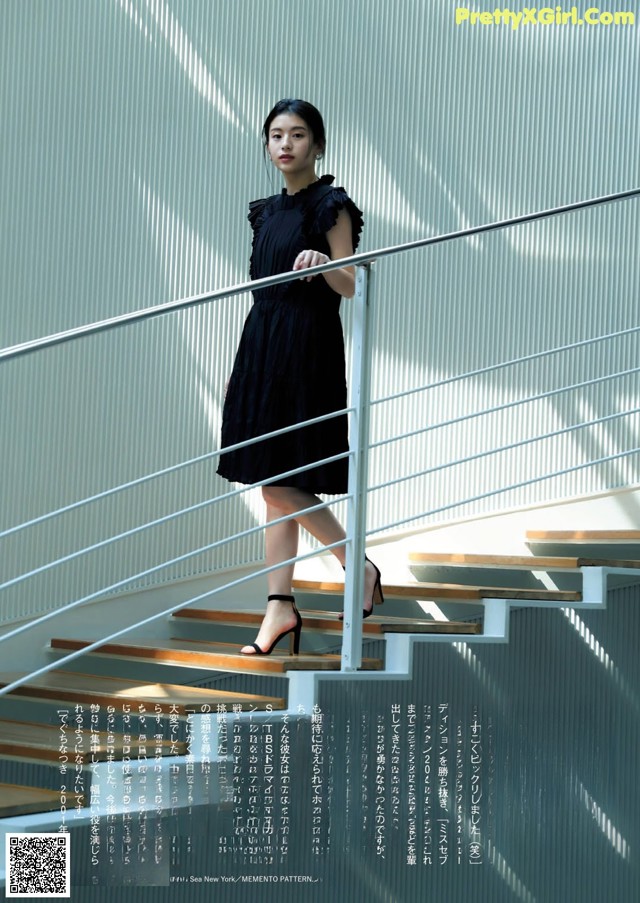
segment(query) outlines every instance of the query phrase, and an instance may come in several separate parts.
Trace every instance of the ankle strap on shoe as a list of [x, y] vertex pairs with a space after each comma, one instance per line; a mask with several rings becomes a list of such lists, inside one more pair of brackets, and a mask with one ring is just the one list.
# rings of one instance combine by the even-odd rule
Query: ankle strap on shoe
[[295, 599], [293, 595], [275, 594], [269, 594], [267, 601], [277, 600], [280, 601], [284, 601], [294, 603]]

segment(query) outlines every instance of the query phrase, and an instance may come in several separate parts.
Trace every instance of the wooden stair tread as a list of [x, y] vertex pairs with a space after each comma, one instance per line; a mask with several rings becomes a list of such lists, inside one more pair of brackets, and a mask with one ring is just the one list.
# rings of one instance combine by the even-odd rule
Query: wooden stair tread
[[[0, 756], [59, 763], [60, 726], [0, 719]], [[123, 734], [113, 734], [107, 744], [107, 732], [103, 730], [93, 734], [89, 727], [85, 726], [82, 732], [83, 736], [81, 754], [92, 761], [105, 761], [111, 754], [117, 759], [127, 748], [137, 750], [136, 738], [126, 741]], [[187, 742], [166, 740], [159, 741], [154, 738], [153, 743], [154, 754], [168, 755], [177, 748], [177, 755], [185, 755], [187, 751]], [[67, 727], [68, 738], [75, 743], [76, 727], [71, 721]]]
[[418, 634], [446, 634], [469, 635], [477, 635], [482, 633], [482, 624], [473, 622], [441, 621], [428, 621], [397, 623], [393, 623], [394, 619], [380, 621], [381, 634], [397, 633]]
[[[479, 625], [462, 622], [423, 620], [412, 618], [387, 617], [375, 615], [363, 621], [362, 630], [364, 636], [379, 636], [389, 632], [414, 632], [418, 633], [445, 632], [444, 627], [452, 628], [452, 632], [463, 632], [476, 633]], [[173, 614], [174, 617], [196, 620], [205, 623], [229, 626], [260, 626], [265, 612], [236, 612], [232, 610], [183, 609]], [[300, 609], [303, 617], [303, 630], [342, 634], [342, 622], [336, 618], [336, 612], [313, 611]]]
[[[199, 709], [203, 705], [211, 705], [213, 712], [220, 703], [229, 706], [241, 705], [244, 710], [263, 710], [269, 705], [274, 708], [285, 709], [285, 699], [236, 692], [198, 688], [166, 683], [143, 683], [120, 678], [99, 676], [61, 670], [53, 670], [12, 690], [9, 695], [41, 700], [107, 705], [128, 702], [132, 706], [144, 705], [148, 709], [147, 714], [155, 714], [155, 707], [159, 706], [165, 716], [174, 706], [180, 715]], [[0, 687], [4, 687], [21, 678], [21, 673], [0, 673]]]
[[[134, 644], [114, 643], [105, 644], [91, 654], [119, 656], [166, 664], [180, 664], [204, 669], [281, 674], [294, 670], [340, 670], [341, 656], [304, 653], [293, 657], [287, 654], [255, 655], [241, 655], [238, 644], [216, 643], [205, 640], [171, 639], [167, 640], [139, 641]], [[55, 638], [50, 641], [53, 649], [77, 650], [91, 644], [91, 640], [83, 640]], [[380, 670], [382, 662], [376, 659], [362, 659], [362, 670]]]
[[[198, 646], [216, 647], [226, 657], [238, 660], [240, 664], [255, 659], [262, 661], [272, 659], [279, 661], [285, 671], [292, 670], [339, 670], [341, 666], [341, 658], [340, 654], [316, 653], [302, 653], [292, 656], [287, 653], [277, 655], [273, 653], [268, 656], [254, 656], [240, 654], [238, 644], [220, 643], [211, 643], [205, 640], [173, 640], [179, 644], [185, 642]], [[361, 666], [362, 670], [380, 670], [382, 666], [382, 660], [363, 657]]]
[[526, 539], [533, 542], [542, 541], [556, 542], [587, 543], [640, 543], [640, 530], [626, 530], [526, 530]]
[[[13, 817], [21, 815], [53, 811], [60, 809], [61, 799], [59, 792], [32, 787], [0, 783], [0, 818]], [[65, 804], [67, 809], [74, 808], [80, 797], [75, 794], [66, 794]]]
[[264, 616], [264, 611], [260, 612], [231, 610], [222, 610], [200, 609], [184, 608], [173, 613], [172, 617], [179, 619], [189, 619], [200, 620], [239, 626], [245, 625], [250, 626], [259, 626]]
[[556, 571], [577, 570], [582, 567], [591, 566], [604, 567], [608, 566], [630, 568], [640, 568], [640, 560], [601, 559], [592, 557], [517, 556], [487, 555], [471, 553], [434, 553], [412, 552], [409, 556], [411, 562], [418, 564], [454, 567], [496, 568], [541, 571]]
[[481, 599], [501, 599], [553, 601], [561, 603], [566, 602], [580, 602], [582, 599], [582, 593], [578, 591], [550, 590], [542, 590], [535, 588], [480, 588]]
[[[460, 584], [428, 583], [414, 582], [416, 583], [390, 584], [383, 584], [383, 592], [386, 598], [402, 598], [432, 600], [437, 599], [448, 599], [460, 601], [476, 601], [480, 598], [477, 587], [471, 587]], [[294, 588], [311, 593], [344, 594], [344, 584], [340, 582], [305, 580], [293, 580]]]
[[[443, 601], [481, 604], [485, 598], [542, 600], [547, 601], [581, 601], [581, 593], [531, 588], [512, 588], [450, 584], [410, 582], [405, 584], [384, 586], [384, 592], [391, 598], [395, 597], [429, 601]], [[305, 584], [305, 590], [309, 592], [332, 593], [344, 590], [343, 584], [336, 584], [317, 581], [298, 581]]]
[[462, 567], [466, 566], [481, 567], [529, 569], [534, 570], [569, 569], [573, 570], [578, 567], [578, 559], [574, 557], [547, 557], [485, 554], [471, 553], [450, 553], [410, 552], [409, 559], [412, 563], [421, 564], [433, 564]]

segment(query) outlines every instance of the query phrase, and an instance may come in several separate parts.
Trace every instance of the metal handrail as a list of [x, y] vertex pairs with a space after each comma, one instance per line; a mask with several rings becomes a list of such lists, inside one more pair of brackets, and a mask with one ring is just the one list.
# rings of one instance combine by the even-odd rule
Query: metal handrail
[[[258, 290], [302, 278], [299, 270], [244, 282], [230, 287], [169, 302], [96, 322], [5, 348], [0, 350], [0, 363], [5, 361], [81, 338], [196, 306], [233, 295]], [[626, 200], [640, 196], [640, 188], [637, 188], [564, 205], [485, 224], [357, 254], [338, 260], [305, 269], [304, 278], [347, 266], [367, 265], [381, 258], [446, 242], [506, 228], [610, 203]]]
[[383, 531], [402, 526], [425, 517], [445, 512], [461, 506], [503, 494], [561, 476], [577, 472], [586, 468], [611, 462], [632, 455], [640, 453], [640, 445], [633, 449], [608, 455], [579, 464], [553, 471], [495, 489], [490, 490], [434, 508], [429, 509], [367, 531], [369, 536]]
[[[318, 554], [317, 549], [269, 566], [263, 567], [250, 574], [238, 578], [224, 585], [207, 591], [185, 601], [164, 609], [134, 624], [116, 631], [108, 637], [102, 638], [83, 648], [68, 654], [63, 657], [0, 688], [0, 696], [5, 695], [29, 681], [99, 648], [103, 645], [128, 633], [134, 629], [147, 625], [201, 601], [265, 575], [280, 568], [312, 557]], [[53, 616], [56, 612], [50, 612], [28, 625], [23, 625], [12, 632], [12, 636]], [[104, 594], [105, 590], [70, 604], [67, 608], [74, 607]], [[342, 540], [325, 546], [325, 550], [330, 550], [347, 544], [348, 540]], [[288, 520], [297, 515], [289, 515], [276, 522]], [[264, 528], [259, 526], [250, 529], [255, 532]], [[311, 511], [316, 509], [304, 509]]]
[[[243, 494], [248, 490], [246, 486], [175, 511], [75, 551], [8, 580], [0, 584], [0, 592], [62, 565], [163, 524]], [[630, 369], [561, 387], [521, 399], [511, 401], [409, 431], [369, 444], [369, 449], [375, 449], [472, 419], [500, 412], [519, 406], [640, 372], [640, 366]], [[581, 423], [482, 452], [454, 461], [369, 487], [373, 491], [402, 482], [417, 476], [423, 476], [451, 466], [455, 466], [515, 448], [536, 441], [564, 434], [573, 430], [595, 425], [635, 413], [640, 409], [632, 409]], [[288, 427], [209, 453], [204, 457], [209, 458], [289, 432], [302, 426], [322, 422], [342, 414], [352, 412], [352, 407]], [[306, 466], [293, 469], [253, 484], [250, 488], [264, 486], [302, 472]], [[313, 463], [313, 467], [348, 457], [350, 453], [346, 452]], [[58, 512], [40, 517], [39, 522], [52, 517]], [[7, 532], [16, 532], [28, 524], [24, 524]], [[130, 580], [139, 579], [139, 575], [134, 575]], [[84, 501], [77, 503], [75, 507], [83, 505]], [[63, 510], [73, 509], [73, 505]], [[239, 538], [233, 535], [230, 540]]]
[[640, 366], [622, 371], [559, 387], [524, 398], [520, 398], [442, 421], [371, 443], [370, 448], [375, 449], [429, 432], [488, 415], [503, 412], [512, 408], [546, 399], [579, 389], [602, 384], [602, 383], [632, 375], [640, 372]]
[[[160, 477], [174, 473], [189, 466], [210, 460], [222, 454], [240, 449], [266, 440], [284, 435], [292, 431], [314, 425], [353, 412], [352, 406], [298, 423], [222, 448], [216, 449], [194, 458], [170, 466], [143, 476], [123, 484], [113, 487], [19, 524], [0, 532], [0, 540], [28, 528], [41, 524], [55, 517], [72, 511], [91, 503], [102, 500], [120, 492], [130, 489]], [[299, 472], [297, 470], [272, 478], [277, 479]], [[239, 493], [233, 492], [219, 498], [225, 498]], [[336, 457], [345, 457], [347, 453]]]
[[[259, 524], [180, 555], [120, 580], [72, 602], [62, 608], [49, 611], [35, 619], [23, 624], [0, 636], [0, 644], [55, 617], [64, 611], [68, 611], [88, 602], [101, 598], [108, 594], [124, 588], [133, 582], [152, 575], [174, 565], [214, 550], [226, 544], [255, 534], [263, 530], [264, 526]], [[327, 507], [331, 504], [345, 500], [349, 497], [345, 495], [330, 502], [323, 502], [281, 517], [270, 522], [271, 526], [285, 522], [305, 514], [309, 514]], [[144, 626], [147, 621], [140, 621], [116, 635]], [[159, 612], [158, 617], [171, 613], [177, 608], [168, 608]], [[246, 579], [252, 579], [275, 568], [270, 568], [266, 571], [256, 572]], [[330, 548], [345, 545], [348, 540], [344, 540], [324, 548]], [[100, 642], [107, 642], [114, 637], [108, 637]], [[319, 553], [312, 551], [306, 558]], [[185, 605], [197, 600], [191, 599]]]
[[469, 379], [495, 372], [499, 370], [570, 351], [596, 344], [600, 342], [640, 332], [640, 325], [612, 332], [601, 336], [597, 336], [525, 355], [505, 361], [475, 369], [464, 373], [442, 378], [436, 381], [370, 400], [373, 406], [393, 401], [405, 397], [449, 385], [464, 379]]
[[[88, 647], [70, 654], [12, 682], [0, 689], [0, 696], [5, 695], [30, 680], [79, 657], [123, 635], [210, 596], [300, 560], [319, 554], [318, 549], [270, 566], [264, 567], [251, 574], [153, 615], [96, 641]], [[165, 569], [177, 563], [264, 530], [264, 525], [258, 524], [171, 560], [126, 578], [47, 613], [12, 630], [0, 638], [3, 642], [54, 617], [95, 599], [103, 597], [109, 592], [126, 586], [133, 581]], [[362, 582], [362, 575], [353, 574], [353, 562], [364, 561], [364, 535], [356, 535], [350, 530], [344, 539], [327, 545], [325, 549], [347, 546], [347, 584], [351, 584], [352, 603], [355, 591]], [[358, 620], [355, 624], [349, 614], [350, 605], [345, 605], [344, 636], [354, 635], [351, 641], [352, 650], [343, 654], [343, 665], [350, 670], [357, 669], [361, 661], [361, 626]], [[352, 462], [356, 456], [354, 449], [276, 475], [227, 494], [236, 495], [249, 489], [274, 482], [325, 463], [347, 458]], [[351, 487], [358, 482], [352, 479], [353, 468], [350, 462], [349, 492], [328, 502], [322, 502], [270, 521], [270, 527], [319, 510], [340, 502], [353, 502], [355, 494]], [[224, 448], [219, 453], [252, 444], [270, 436], [288, 432], [308, 423], [321, 422], [344, 413], [352, 413], [357, 419], [361, 412], [352, 406], [326, 415]], [[367, 271], [361, 266], [356, 285], [356, 293], [365, 308]], [[82, 550], [70, 556], [74, 558], [88, 550]], [[357, 365], [353, 372], [360, 371]]]
[[[633, 198], [640, 195], [640, 188], [626, 191], [529, 214], [416, 241], [355, 255], [305, 270], [304, 277], [297, 271], [244, 283], [214, 292], [176, 301], [80, 327], [8, 348], [0, 351], [0, 362], [70, 341], [87, 335], [94, 334], [187, 308], [248, 290], [256, 290], [306, 277], [349, 265], [360, 265], [356, 291], [361, 293], [360, 301], [364, 301], [363, 309], [366, 313], [366, 278], [369, 264], [379, 258], [440, 243], [526, 223], [595, 206]], [[513, 485], [487, 491], [471, 499], [458, 500], [435, 510], [426, 511], [375, 529], [351, 529], [344, 540], [327, 547], [346, 546], [347, 558], [343, 652], [343, 667], [350, 670], [359, 666], [359, 648], [362, 636], [360, 619], [356, 616], [355, 623], [350, 623], [359, 612], [359, 605], [354, 605], [354, 599], [362, 599], [362, 567], [354, 567], [354, 562], [363, 560], [365, 533], [369, 535], [419, 519], [428, 514], [432, 514], [538, 482], [598, 464], [614, 460], [640, 451], [635, 449], [602, 457], [596, 461], [591, 461], [551, 473], [540, 475]], [[0, 696], [30, 679], [84, 654], [134, 629], [224, 590], [281, 567], [283, 563], [278, 563], [232, 582], [168, 609], [156, 613], [151, 617], [97, 641], [87, 648], [78, 651], [27, 676], [0, 690]], [[100, 590], [17, 628], [4, 636], [4, 640], [47, 620], [57, 614], [104, 595], [111, 590], [122, 587], [136, 579], [244, 536], [263, 530], [263, 525], [257, 525], [168, 562], [164, 562], [141, 575], [130, 576], [112, 586]], [[357, 468], [356, 459], [364, 453], [361, 446], [338, 457], [350, 457], [350, 488], [348, 493], [336, 501], [346, 501], [356, 510], [362, 490], [361, 479], [352, 482], [351, 475]], [[358, 420], [366, 421], [365, 411], [370, 405], [366, 389], [362, 394], [358, 386], [359, 401], [341, 413], [350, 413]], [[313, 511], [326, 507], [327, 503], [322, 504], [287, 515], [272, 523], [288, 520], [308, 511]], [[291, 559], [291, 563], [319, 554], [316, 550]], [[279, 475], [254, 485], [264, 485], [282, 477]], [[568, 348], [590, 343], [601, 338], [576, 343]], [[265, 437], [257, 437], [237, 446], [260, 441]], [[274, 433], [287, 432], [301, 425], [297, 424]], [[633, 328], [610, 336], [622, 335], [637, 331]], [[493, 370], [519, 361], [485, 368]], [[526, 359], [543, 356], [545, 351], [532, 355], [528, 355]], [[353, 522], [362, 524], [362, 510], [356, 513], [360, 519]], [[410, 394], [414, 391], [423, 391], [425, 387], [399, 394]], [[363, 373], [363, 387], [367, 384], [366, 373]], [[80, 550], [74, 557], [90, 550]], [[228, 495], [234, 495], [247, 490], [243, 489]], [[366, 349], [366, 340], [359, 351]], [[221, 449], [206, 456], [219, 454]], [[367, 441], [364, 451], [371, 447]], [[298, 468], [294, 473], [307, 468]], [[144, 482], [148, 477], [135, 482]], [[333, 414], [316, 420], [326, 419]], [[466, 378], [459, 376], [453, 379]]]
[[[448, 385], [539, 359], [640, 332], [640, 326], [635, 326], [548, 349], [437, 380], [423, 385], [370, 400], [371, 407]], [[151, 481], [177, 472], [188, 467], [203, 463], [216, 457], [222, 452], [219, 448], [190, 459], [185, 460], [118, 485], [109, 488], [0, 531], [0, 540], [85, 506], [108, 498], [118, 493], [132, 489]], [[351, 412], [354, 408], [347, 408], [319, 418], [315, 418], [239, 444], [232, 448], [237, 448], [280, 435], [303, 426], [312, 425], [325, 419], [329, 416], [336, 416]], [[406, 438], [407, 434], [371, 444], [371, 448], [396, 441], [400, 438]], [[429, 427], [429, 429], [450, 425], [466, 418], [462, 417]], [[535, 399], [529, 398], [511, 404], [525, 403]], [[486, 409], [479, 413], [490, 413]], [[542, 396], [534, 396], [538, 399]]]
[[[332, 463], [349, 457], [350, 452], [345, 452], [315, 461], [311, 464], [298, 467], [243, 487], [203, 501], [144, 523], [75, 551], [8, 580], [0, 585], [0, 592], [38, 575], [49, 571], [60, 565], [69, 563], [91, 553], [108, 547], [121, 540], [130, 538], [148, 530], [165, 524], [185, 515], [194, 513], [212, 505], [229, 500], [243, 494], [251, 489], [269, 485], [300, 473], [310, 468]], [[237, 534], [227, 538], [229, 542], [249, 534]], [[162, 563], [159, 570], [170, 566], [176, 562]], [[147, 575], [133, 575], [127, 582], [134, 580]], [[336, 501], [322, 503], [321, 507], [327, 507]], [[188, 554], [187, 558], [193, 557], [197, 554], [201, 554], [201, 551]], [[223, 449], [216, 452], [219, 454], [227, 450]], [[0, 643], [4, 641], [4, 637], [0, 636]]]
[[[552, 438], [556, 438], [589, 427], [597, 426], [640, 413], [640, 406], [632, 409], [607, 415], [578, 423], [573, 423], [566, 427], [560, 428], [479, 452], [460, 458], [449, 460], [441, 464], [432, 466], [419, 471], [370, 486], [368, 491], [373, 492], [396, 485], [409, 480], [430, 475], [451, 468], [474, 462], [493, 455], [520, 448]], [[425, 513], [420, 513], [415, 519], [423, 517]], [[384, 529], [389, 529], [390, 525], [386, 524]], [[406, 438], [406, 433], [398, 439]], [[602, 462], [588, 462], [592, 464]], [[438, 424], [435, 428], [443, 424]]]

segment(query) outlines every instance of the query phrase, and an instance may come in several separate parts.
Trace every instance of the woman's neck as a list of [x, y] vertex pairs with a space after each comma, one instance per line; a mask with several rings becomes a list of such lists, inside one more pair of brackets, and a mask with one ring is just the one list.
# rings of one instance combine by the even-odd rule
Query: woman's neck
[[308, 187], [315, 182], [318, 181], [318, 177], [314, 171], [310, 173], [305, 173], [286, 175], [285, 176], [286, 193], [290, 195], [296, 194], [299, 191]]

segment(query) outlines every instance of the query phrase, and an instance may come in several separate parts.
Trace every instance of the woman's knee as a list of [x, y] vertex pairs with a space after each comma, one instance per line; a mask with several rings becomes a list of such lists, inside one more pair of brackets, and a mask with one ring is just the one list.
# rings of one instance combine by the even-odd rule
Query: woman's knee
[[263, 498], [268, 505], [284, 513], [292, 513], [307, 507], [311, 504], [314, 497], [304, 491], [293, 487], [277, 486], [268, 485], [262, 487]]
[[294, 503], [294, 498], [295, 490], [288, 487], [266, 485], [262, 487], [263, 498], [268, 505], [279, 510], [288, 511], [295, 510]]

